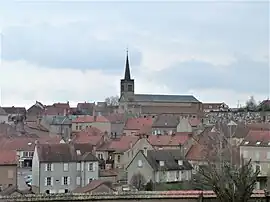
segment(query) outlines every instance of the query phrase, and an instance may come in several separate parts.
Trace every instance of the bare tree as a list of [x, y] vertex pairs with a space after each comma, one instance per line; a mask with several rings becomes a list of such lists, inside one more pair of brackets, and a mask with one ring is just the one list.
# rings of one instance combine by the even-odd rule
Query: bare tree
[[136, 189], [140, 191], [144, 189], [144, 184], [145, 186], [146, 181], [144, 177], [141, 173], [137, 173], [133, 175], [131, 179], [131, 185], [135, 187]]
[[233, 166], [229, 163], [224, 162], [220, 170], [216, 165], [209, 162], [204, 168], [200, 168], [199, 173], [201, 176], [201, 183], [210, 186], [217, 196], [218, 200], [222, 202], [226, 202], [230, 201], [235, 202], [247, 202], [249, 199], [254, 189], [257, 179], [258, 173], [259, 175], [259, 170], [254, 171], [251, 164], [251, 160], [250, 160], [239, 167]]
[[251, 111], [255, 111], [257, 107], [257, 105], [256, 101], [252, 95], [250, 98], [246, 103], [246, 109]]
[[119, 102], [119, 98], [116, 94], [116, 96], [111, 96], [106, 98], [105, 101], [107, 104], [107, 105], [112, 106], [118, 106]]

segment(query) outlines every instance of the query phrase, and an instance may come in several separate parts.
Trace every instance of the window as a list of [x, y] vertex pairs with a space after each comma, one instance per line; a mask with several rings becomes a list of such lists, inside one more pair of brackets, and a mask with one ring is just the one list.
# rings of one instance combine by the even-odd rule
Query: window
[[45, 165], [45, 171], [53, 171], [53, 164], [49, 163]]
[[159, 164], [160, 162], [160, 166], [164, 166], [164, 161], [160, 161]]
[[255, 160], [259, 160], [260, 156], [260, 153], [257, 151], [255, 154]]
[[249, 144], [249, 141], [245, 141], [244, 143], [245, 145]]
[[13, 184], [8, 184], [8, 187], [11, 187], [12, 185]]
[[69, 170], [68, 165], [69, 167], [68, 163], [64, 163], [63, 166], [64, 171], [68, 171]]
[[76, 166], [76, 170], [79, 171], [80, 171], [81, 164], [79, 163], [77, 163]]
[[243, 154], [243, 158], [248, 158], [248, 151], [244, 151]]
[[142, 160], [138, 160], [138, 167], [142, 167]]
[[68, 177], [66, 176], [62, 178], [62, 185], [68, 185]]
[[267, 159], [270, 159], [270, 152], [267, 152]]
[[103, 159], [103, 154], [98, 154], [98, 158], [101, 159]]
[[117, 162], [120, 163], [120, 160], [121, 156], [119, 154], [117, 157]]
[[81, 184], [81, 178], [80, 177], [76, 177], [76, 184], [79, 185]]
[[178, 160], [178, 165], [181, 165], [179, 166], [183, 165], [183, 161], [182, 160]]
[[68, 193], [68, 189], [65, 189], [65, 193]]
[[257, 140], [256, 145], [260, 145], [260, 143], [262, 142], [258, 141]]
[[92, 183], [90, 182], [94, 179], [90, 178], [89, 178], [88, 183]]
[[50, 190], [46, 190], [45, 192], [46, 194], [50, 194]]
[[52, 178], [50, 177], [46, 177], [45, 180], [45, 185], [47, 186], [51, 186], [52, 184]]
[[93, 171], [93, 163], [89, 163], [88, 166], [88, 171]]
[[133, 87], [130, 83], [128, 86], [128, 91], [133, 91]]
[[78, 130], [78, 125], [76, 125], [76, 130]]
[[256, 173], [258, 170], [260, 173], [261, 169], [261, 166], [258, 164], [255, 165], [255, 169]]

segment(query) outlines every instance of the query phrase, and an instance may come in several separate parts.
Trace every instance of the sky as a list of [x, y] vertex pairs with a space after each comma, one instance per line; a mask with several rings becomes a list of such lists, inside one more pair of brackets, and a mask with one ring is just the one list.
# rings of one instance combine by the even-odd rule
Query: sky
[[69, 102], [73, 104], [86, 101], [104, 101], [105, 97], [119, 95], [120, 87], [120, 80], [124, 75], [126, 52], [128, 47], [130, 61], [131, 75], [135, 80], [135, 93], [170, 94], [191, 94], [203, 102], [224, 102], [235, 108], [238, 103], [243, 104], [253, 95], [258, 102], [268, 98], [270, 92], [269, 47], [269, 1], [200, 1], [158, 2], [101, 2], [97, 3], [92, 1], [23, 1], [1, 0], [0, 5], [1, 60], [0, 71], [1, 106], [31, 106], [37, 100], [45, 104], [50, 104], [54, 102]]

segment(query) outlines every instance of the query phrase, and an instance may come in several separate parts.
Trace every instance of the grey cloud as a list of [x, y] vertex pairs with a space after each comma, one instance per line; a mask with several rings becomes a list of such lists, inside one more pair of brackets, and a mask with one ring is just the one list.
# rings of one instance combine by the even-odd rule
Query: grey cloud
[[175, 92], [184, 91], [192, 89], [231, 89], [241, 93], [254, 93], [269, 94], [270, 90], [270, 77], [269, 62], [264, 62], [254, 61], [244, 56], [238, 56], [237, 60], [233, 63], [227, 66], [216, 66], [206, 62], [199, 61], [193, 60], [176, 64], [169, 68], [156, 73], [155, 78], [158, 78], [159, 82], [162, 81], [170, 88], [174, 90]]
[[[68, 68], [89, 69], [98, 69], [110, 72], [118, 72], [123, 70], [125, 59], [125, 52], [126, 44], [118, 39], [106, 41], [99, 40], [92, 34], [95, 30], [91, 23], [83, 22], [85, 23], [77, 23], [54, 27], [50, 25], [46, 24], [31, 27], [23, 26], [11, 27], [3, 31], [2, 56], [3, 60], [18, 60], [23, 59], [29, 62], [36, 64], [53, 68]], [[138, 66], [141, 61], [141, 54], [139, 50], [129, 45], [129, 49], [132, 53], [131, 58], [134, 66]]]

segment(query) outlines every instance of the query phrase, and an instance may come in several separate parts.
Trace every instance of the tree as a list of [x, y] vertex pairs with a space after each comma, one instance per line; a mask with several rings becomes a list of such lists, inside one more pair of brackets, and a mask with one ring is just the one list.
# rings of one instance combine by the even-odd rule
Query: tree
[[119, 98], [116, 94], [116, 96], [111, 96], [106, 98], [105, 101], [107, 104], [107, 105], [112, 106], [118, 106], [119, 102]]
[[247, 202], [249, 199], [254, 189], [257, 179], [258, 173], [259, 175], [259, 170], [254, 171], [251, 164], [251, 160], [244, 163], [239, 167], [231, 165], [230, 163], [224, 162], [221, 167], [217, 166], [214, 164], [209, 162], [204, 168], [199, 168], [199, 173], [201, 176], [201, 183], [205, 185], [210, 186], [217, 196], [220, 202], [226, 202], [230, 201], [235, 202]]
[[153, 183], [151, 179], [146, 185], [145, 187], [145, 191], [153, 191]]
[[140, 191], [144, 189], [144, 184], [145, 186], [146, 181], [144, 177], [141, 173], [137, 173], [133, 175], [131, 179], [131, 185], [135, 187], [138, 191]]
[[257, 105], [256, 101], [252, 95], [250, 98], [246, 103], [246, 107], [245, 108], [249, 111], [255, 111], [257, 107]]

